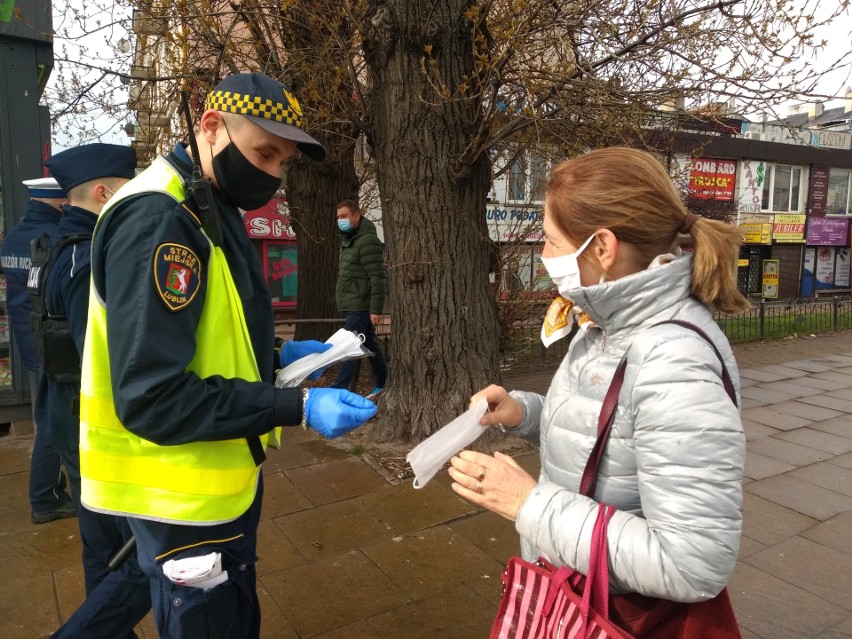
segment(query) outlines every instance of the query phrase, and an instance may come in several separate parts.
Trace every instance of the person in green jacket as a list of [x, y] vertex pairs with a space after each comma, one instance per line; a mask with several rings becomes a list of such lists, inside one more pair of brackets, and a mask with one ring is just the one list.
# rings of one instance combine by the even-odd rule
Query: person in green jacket
[[[374, 388], [366, 397], [373, 400], [384, 390], [387, 376], [387, 363], [378, 341], [374, 326], [381, 323], [387, 284], [387, 278], [383, 260], [383, 246], [377, 235], [375, 225], [370, 220], [363, 217], [357, 203], [353, 200], [343, 200], [337, 207], [337, 223], [342, 239], [339, 263], [339, 273], [336, 288], [336, 300], [339, 311], [345, 313], [345, 329], [365, 335], [364, 346], [373, 353], [370, 359], [374, 380]], [[358, 370], [357, 359], [342, 363], [333, 388], [348, 388]]]

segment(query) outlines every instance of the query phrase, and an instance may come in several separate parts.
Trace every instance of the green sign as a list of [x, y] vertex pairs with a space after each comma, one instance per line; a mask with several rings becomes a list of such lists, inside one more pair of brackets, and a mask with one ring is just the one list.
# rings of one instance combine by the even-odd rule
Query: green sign
[[14, 9], [16, 0], [0, 0], [0, 22], [11, 22], [14, 15]]

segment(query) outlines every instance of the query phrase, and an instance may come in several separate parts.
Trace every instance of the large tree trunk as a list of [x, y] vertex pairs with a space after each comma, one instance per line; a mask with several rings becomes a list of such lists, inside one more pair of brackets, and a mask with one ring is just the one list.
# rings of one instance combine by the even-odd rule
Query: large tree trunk
[[[376, 157], [389, 269], [392, 310], [392, 354], [388, 386], [382, 396], [374, 434], [380, 439], [423, 439], [466, 409], [470, 394], [499, 379], [497, 312], [488, 285], [490, 243], [485, 223], [485, 199], [491, 181], [487, 157], [481, 155], [470, 167], [456, 163], [479, 123], [481, 115], [468, 101], [453, 99], [460, 84], [474, 72], [471, 31], [464, 14], [471, 4], [470, 0], [452, 0], [430, 3], [391, 0], [371, 2], [365, 22], [364, 46], [372, 82], [372, 139]], [[441, 97], [435, 90], [440, 81], [446, 88]]]
[[[358, 183], [354, 165], [352, 138], [351, 132], [346, 138], [342, 135], [314, 136], [328, 147], [329, 155], [325, 162], [319, 163], [303, 158], [289, 163], [287, 177], [287, 192], [289, 208], [297, 238], [298, 254], [298, 318], [303, 319], [324, 319], [341, 317], [336, 308], [335, 295], [339, 253], [339, 236], [336, 224], [336, 206], [342, 199], [357, 197]], [[341, 326], [327, 323], [306, 323], [297, 325], [295, 339], [315, 339], [323, 341]]]

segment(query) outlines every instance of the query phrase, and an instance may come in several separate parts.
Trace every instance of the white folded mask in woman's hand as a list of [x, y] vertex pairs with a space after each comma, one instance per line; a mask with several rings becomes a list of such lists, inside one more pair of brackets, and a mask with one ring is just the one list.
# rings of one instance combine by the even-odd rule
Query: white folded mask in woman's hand
[[423, 488], [435, 475], [450, 458], [458, 453], [481, 436], [489, 426], [481, 426], [480, 421], [489, 407], [485, 399], [480, 399], [474, 406], [419, 444], [407, 454], [406, 459], [410, 464], [415, 474], [413, 485], [415, 489]]

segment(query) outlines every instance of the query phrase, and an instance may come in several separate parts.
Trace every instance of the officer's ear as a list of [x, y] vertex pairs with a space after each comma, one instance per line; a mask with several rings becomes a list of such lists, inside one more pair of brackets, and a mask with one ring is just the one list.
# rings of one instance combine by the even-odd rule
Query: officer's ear
[[225, 128], [223, 114], [215, 109], [208, 109], [202, 115], [199, 124], [201, 136], [211, 145], [215, 143], [219, 136], [225, 134]]

